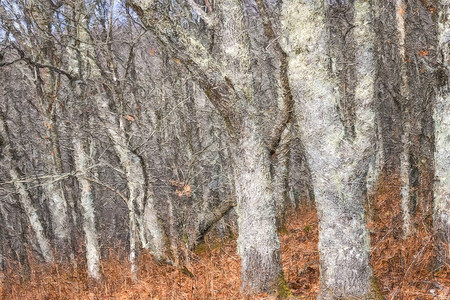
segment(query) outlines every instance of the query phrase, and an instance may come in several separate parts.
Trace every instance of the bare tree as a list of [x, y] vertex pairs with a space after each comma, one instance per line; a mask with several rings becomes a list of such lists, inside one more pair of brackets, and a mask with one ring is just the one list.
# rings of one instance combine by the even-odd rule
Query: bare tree
[[94, 202], [95, 198], [93, 189], [89, 180], [90, 174], [89, 170], [90, 164], [89, 145], [86, 138], [78, 132], [73, 138], [74, 156], [78, 182], [79, 182], [81, 191], [80, 200], [83, 218], [82, 223], [85, 236], [86, 248], [86, 255], [88, 272], [88, 276], [96, 280], [101, 279], [102, 275], [100, 267], [100, 251], [96, 226], [94, 207]]
[[[275, 223], [276, 213], [270, 169], [270, 153], [278, 147], [282, 133], [291, 116], [290, 91], [284, 90], [287, 102], [274, 127], [274, 134], [268, 138], [263, 135], [261, 127], [261, 120], [256, 108], [251, 78], [247, 73], [250, 67], [248, 35], [244, 22], [244, 14], [241, 4], [237, 1], [227, 1], [217, 5], [216, 17], [202, 15], [207, 25], [212, 26], [217, 33], [219, 40], [217, 44], [220, 59], [213, 58], [194, 30], [190, 31], [183, 26], [183, 19], [176, 18], [170, 7], [160, 1], [129, 1], [145, 25], [177, 60], [185, 66], [219, 112], [232, 136], [235, 149], [232, 155], [235, 173], [239, 232], [238, 251], [242, 259], [242, 288], [248, 293], [277, 290], [284, 284], [281, 265], [280, 248]], [[267, 30], [274, 32], [268, 20], [266, 22]], [[264, 5], [260, 7], [260, 14], [266, 14], [262, 9]], [[280, 72], [280, 76], [285, 77], [287, 72]], [[282, 78], [283, 82], [288, 85], [287, 78]], [[190, 5], [196, 8], [196, 4], [191, 1]], [[285, 53], [278, 47], [283, 57]], [[268, 147], [263, 144], [268, 140]], [[279, 45], [275, 39], [274, 44]]]
[[374, 32], [371, 26], [372, 10], [370, 3], [360, 1], [347, 3], [337, 1], [324, 6], [322, 1], [287, 2], [283, 6], [282, 22], [287, 34], [285, 46], [290, 58], [289, 73], [292, 84], [299, 101], [298, 111], [307, 158], [312, 172], [315, 197], [320, 223], [319, 241], [320, 263], [320, 299], [332, 299], [344, 297], [369, 298], [375, 296], [372, 284], [372, 271], [369, 265], [369, 234], [366, 227], [364, 210], [365, 180], [375, 141], [373, 100], [375, 77], [375, 65], [373, 49], [374, 41]]

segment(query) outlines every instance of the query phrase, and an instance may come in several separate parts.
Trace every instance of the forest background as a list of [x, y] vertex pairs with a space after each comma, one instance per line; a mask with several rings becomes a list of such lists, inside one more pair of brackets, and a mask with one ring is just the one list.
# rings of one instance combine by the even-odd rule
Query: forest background
[[132, 298], [191, 299], [255, 297], [259, 296], [376, 299], [446, 299], [449, 291], [450, 116], [449, 76], [450, 43], [450, 0], [243, 0], [127, 0], [0, 0], [0, 262], [4, 298]]

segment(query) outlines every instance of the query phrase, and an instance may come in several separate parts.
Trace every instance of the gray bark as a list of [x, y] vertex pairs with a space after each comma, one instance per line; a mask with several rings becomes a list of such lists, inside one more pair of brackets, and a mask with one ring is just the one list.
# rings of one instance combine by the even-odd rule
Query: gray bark
[[437, 246], [437, 258], [439, 267], [449, 263], [450, 259], [449, 239], [450, 235], [450, 220], [449, 216], [450, 208], [450, 111], [449, 69], [450, 63], [450, 23], [449, 19], [450, 15], [450, 0], [441, 0], [441, 11], [439, 14], [439, 44], [442, 55], [441, 60], [442, 65], [437, 73], [440, 78], [441, 90], [437, 97], [434, 110], [435, 140], [435, 171], [434, 194], [434, 208], [433, 217], [435, 234]]
[[[254, 106], [253, 92], [248, 71], [250, 67], [248, 37], [245, 27], [242, 6], [238, 1], [230, 0], [218, 4], [222, 23], [218, 26], [218, 42], [221, 61], [214, 59], [201, 42], [188, 32], [175, 20], [170, 19], [170, 13], [157, 1], [148, 1], [135, 0], [129, 1], [148, 29], [152, 31], [162, 44], [188, 69], [222, 117], [233, 137], [235, 150], [234, 157], [239, 235], [238, 250], [242, 260], [241, 266], [242, 288], [246, 293], [273, 292], [284, 282], [281, 264], [280, 247], [275, 224], [276, 214], [270, 172], [270, 152], [263, 144]], [[288, 118], [281, 118], [281, 126], [275, 126], [280, 135], [287, 123]], [[275, 135], [270, 144], [276, 147], [282, 137]]]
[[56, 242], [61, 251], [65, 249], [66, 251], [69, 245], [70, 237], [70, 223], [68, 222], [67, 207], [66, 203], [63, 197], [62, 192], [57, 185], [58, 183], [51, 182], [44, 183], [44, 189], [46, 194], [49, 201], [49, 208], [51, 216], [52, 223], [52, 227]]
[[[115, 115], [109, 111], [107, 100], [103, 97], [97, 97], [97, 105], [98, 109], [114, 148], [116, 154], [119, 159], [121, 166], [126, 178], [129, 193], [127, 202], [129, 213], [130, 261], [132, 270], [133, 278], [137, 280], [136, 251], [136, 244], [139, 238], [143, 247], [150, 250], [157, 260], [162, 260], [165, 252], [163, 238], [163, 232], [159, 222], [155, 206], [151, 207], [153, 198], [146, 193], [147, 189], [142, 162], [139, 157], [130, 150], [129, 140], [126, 135], [123, 118], [119, 116], [117, 120]], [[147, 233], [151, 242], [147, 242]], [[139, 213], [136, 215], [136, 206]], [[144, 203], [146, 204], [145, 210]]]
[[281, 265], [281, 257], [279, 240], [277, 235], [276, 220], [276, 213], [269, 167], [270, 163], [269, 150], [263, 146], [261, 139], [255, 133], [256, 129], [250, 120], [240, 138], [238, 146], [234, 154], [235, 183], [236, 187], [239, 234], [238, 243], [238, 252], [242, 259], [241, 266], [242, 288], [246, 293], [265, 292], [271, 292], [279, 288], [278, 284], [283, 284], [283, 275]]
[[0, 146], [3, 147], [2, 152], [9, 164], [9, 174], [16, 190], [19, 195], [20, 204], [28, 219], [31, 227], [34, 233], [42, 256], [47, 263], [52, 262], [54, 257], [49, 241], [45, 234], [44, 229], [37, 210], [34, 206], [33, 202], [25, 184], [22, 182], [21, 173], [16, 163], [6, 121], [2, 113], [0, 111]]
[[377, 69], [376, 70], [375, 95], [376, 99], [375, 106], [377, 113], [378, 149], [381, 153], [379, 154], [382, 173], [388, 175], [398, 175], [400, 172], [400, 154], [402, 150], [401, 138], [402, 128], [402, 109], [401, 105], [402, 99], [401, 91], [402, 79], [400, 75], [402, 66], [404, 62], [400, 52], [398, 24], [398, 14], [396, 1], [376, 0], [372, 2], [374, 14], [373, 24], [376, 32], [375, 43], [375, 53]]
[[[58, 179], [55, 180], [51, 179], [44, 183], [44, 191], [49, 202], [48, 206], [50, 211], [53, 232], [57, 248], [58, 248], [66, 253], [70, 253], [70, 244], [71, 224], [69, 218], [69, 209], [74, 217], [74, 205], [71, 201], [68, 207], [64, 192], [64, 183]], [[62, 162], [57, 131], [56, 129], [57, 123], [47, 120], [45, 124], [47, 128], [47, 133], [50, 138], [51, 148], [46, 150], [48, 151], [47, 155], [46, 164], [49, 168], [52, 176], [57, 176], [63, 173]]]
[[196, 225], [195, 231], [190, 238], [189, 245], [188, 245], [190, 249], [193, 249], [204, 241], [205, 236], [215, 224], [219, 222], [233, 207], [237, 204], [233, 201], [228, 200], [223, 202], [217, 207], [211, 211], [205, 212], [199, 215], [197, 224]]
[[374, 296], [371, 282], [372, 272], [369, 262], [370, 247], [368, 231], [366, 227], [364, 207], [365, 183], [369, 162], [373, 156], [375, 116], [372, 108], [374, 92], [374, 75], [373, 34], [370, 21], [372, 17], [370, 3], [365, 1], [357, 1], [348, 6], [336, 3], [324, 11], [323, 1], [308, 1], [300, 3], [294, 1], [284, 3], [282, 23], [287, 35], [285, 46], [290, 55], [290, 77], [293, 89], [297, 92], [299, 103], [298, 111], [307, 158], [312, 173], [315, 196], [319, 219], [320, 288], [319, 299], [358, 298], [369, 298]]
[[277, 223], [277, 227], [280, 229], [284, 228], [285, 224], [286, 213], [287, 207], [290, 203], [289, 202], [289, 166], [291, 138], [290, 128], [287, 128], [283, 134], [278, 148], [276, 152], [272, 155], [273, 177], [274, 202], [276, 207]]
[[436, 67], [438, 55], [437, 15], [434, 10], [433, 2], [425, 0], [416, 0], [414, 1], [406, 1], [405, 24], [406, 70], [408, 89], [406, 94], [410, 121], [410, 137], [409, 141], [410, 149], [409, 161], [410, 167], [409, 175], [410, 193], [409, 206], [416, 223], [424, 223], [432, 225], [429, 218], [432, 214], [434, 165], [434, 148], [433, 103], [436, 97], [437, 85]]
[[89, 166], [90, 168], [89, 157], [86, 142], [82, 137], [74, 136], [73, 141], [75, 166], [77, 173], [77, 178], [80, 185], [81, 194], [80, 197], [80, 202], [82, 210], [82, 223], [85, 236], [86, 252], [86, 256], [88, 271], [88, 276], [96, 280], [101, 279], [102, 275], [100, 268], [100, 250], [99, 246], [95, 219], [94, 206], [94, 192], [90, 182], [87, 178], [89, 177]]

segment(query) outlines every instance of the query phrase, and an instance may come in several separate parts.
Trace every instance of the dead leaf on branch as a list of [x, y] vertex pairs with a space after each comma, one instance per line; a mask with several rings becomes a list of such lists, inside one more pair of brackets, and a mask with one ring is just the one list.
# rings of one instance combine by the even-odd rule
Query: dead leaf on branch
[[125, 118], [130, 121], [134, 122], [135, 120], [135, 118], [131, 115], [126, 115], [126, 117]]
[[180, 197], [186, 196], [188, 197], [192, 196], [192, 192], [191, 188], [189, 184], [186, 184], [182, 181], [173, 180], [169, 180], [169, 183], [173, 186], [177, 187], [175, 194]]

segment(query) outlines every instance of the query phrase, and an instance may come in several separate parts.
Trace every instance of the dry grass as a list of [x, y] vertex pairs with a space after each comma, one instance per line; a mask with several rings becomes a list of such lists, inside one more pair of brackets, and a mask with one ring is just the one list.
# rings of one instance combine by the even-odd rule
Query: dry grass
[[[140, 261], [140, 281], [132, 284], [128, 263], [114, 254], [109, 259], [102, 262], [105, 277], [102, 283], [96, 285], [86, 281], [85, 267], [81, 265], [76, 269], [69, 265], [65, 266], [61, 265], [46, 268], [35, 264], [28, 280], [24, 280], [18, 272], [10, 272], [4, 275], [1, 291], [4, 299], [234, 299], [246, 299], [239, 291], [240, 281], [239, 266], [240, 262], [236, 252], [236, 243], [233, 239], [218, 243], [209, 242], [200, 252], [186, 254], [185, 264], [187, 269], [193, 273], [195, 277], [189, 277], [178, 268], [165, 265], [158, 265], [147, 255], [143, 255]], [[436, 273], [433, 268], [434, 254], [432, 234], [425, 224], [418, 224], [414, 235], [407, 239], [402, 239], [399, 199], [395, 192], [395, 181], [390, 181], [389, 185], [379, 189], [375, 197], [369, 224], [372, 240], [372, 262], [380, 290], [387, 299], [447, 299], [450, 285], [449, 271], [445, 268]], [[305, 208], [288, 217], [286, 229], [281, 235], [284, 273], [289, 286], [295, 299], [315, 299], [318, 293], [319, 259], [317, 247], [318, 235], [318, 223], [314, 208]], [[267, 295], [258, 295], [251, 299], [265, 299]]]
[[450, 299], [450, 275], [448, 266], [437, 270], [435, 264], [435, 254], [432, 225], [427, 215], [427, 209], [418, 205], [416, 214], [413, 221], [414, 225], [414, 231], [410, 237], [404, 238], [402, 230], [402, 219], [399, 190], [400, 184], [398, 178], [389, 178], [382, 181], [374, 197], [368, 224], [371, 234], [372, 254], [371, 261], [381, 292], [388, 299]]

